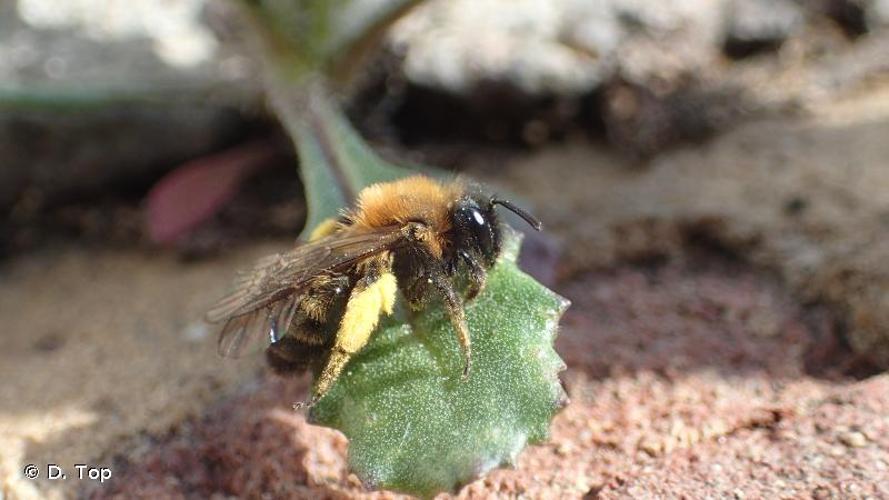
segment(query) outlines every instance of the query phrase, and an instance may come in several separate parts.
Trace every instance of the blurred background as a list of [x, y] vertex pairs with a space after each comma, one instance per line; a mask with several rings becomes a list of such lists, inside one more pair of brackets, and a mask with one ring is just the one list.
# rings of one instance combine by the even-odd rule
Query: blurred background
[[[522, 197], [546, 224], [546, 235], [526, 242], [524, 268], [572, 302], [556, 346], [569, 366], [563, 377], [573, 403], [554, 421], [552, 443], [525, 451], [517, 470], [499, 471], [466, 487], [460, 495], [632, 498], [678, 496], [846, 498], [889, 495], [889, 314], [889, 4], [882, 0], [429, 0], [395, 21], [342, 101], [359, 132], [388, 160], [434, 165], [470, 175]], [[204, 309], [224, 292], [235, 270], [294, 243], [306, 216], [295, 152], [264, 97], [261, 67], [235, 8], [221, 0], [6, 0], [0, 4], [0, 466], [0, 497], [350, 497], [371, 496], [345, 468], [345, 438], [332, 431], [311, 426], [289, 404], [303, 399], [309, 380], [279, 380], [264, 373], [260, 359], [222, 360], [215, 355], [215, 331], [201, 320]], [[101, 464], [114, 470], [111, 482], [27, 480], [21, 470], [29, 464]], [[386, 7], [386, 0], [355, 0], [365, 13]], [[343, 15], [343, 32], [348, 34], [353, 18]]]

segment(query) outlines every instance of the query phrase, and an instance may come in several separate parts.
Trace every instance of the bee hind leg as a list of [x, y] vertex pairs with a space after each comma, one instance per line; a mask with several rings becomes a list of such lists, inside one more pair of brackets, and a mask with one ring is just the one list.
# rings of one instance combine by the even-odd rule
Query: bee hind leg
[[359, 351], [366, 345], [377, 325], [381, 314], [391, 314], [396, 297], [397, 287], [395, 276], [382, 264], [371, 270], [356, 284], [350, 295], [329, 357], [315, 386], [310, 406], [321, 399], [329, 390], [353, 355]]

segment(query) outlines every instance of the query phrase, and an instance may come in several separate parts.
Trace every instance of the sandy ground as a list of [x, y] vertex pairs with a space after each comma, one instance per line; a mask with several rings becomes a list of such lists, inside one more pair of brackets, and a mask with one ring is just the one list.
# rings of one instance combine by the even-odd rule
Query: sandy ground
[[185, 264], [168, 257], [136, 253], [90, 252], [75, 248], [21, 258], [3, 268], [0, 301], [3, 348], [0, 352], [0, 394], [0, 491], [24, 498], [39, 498], [48, 492], [73, 491], [78, 485], [74, 481], [56, 484], [23, 480], [23, 465], [56, 463], [70, 471], [74, 464], [109, 460], [109, 451], [132, 453], [145, 442], [139, 436], [160, 435], [187, 417], [200, 414], [206, 404], [220, 397], [254, 374], [255, 361], [218, 364], [210, 329], [200, 321], [203, 310], [230, 280], [230, 267], [274, 248], [268, 245], [240, 252], [211, 263]]
[[[525, 451], [516, 470], [497, 472], [467, 487], [460, 495], [467, 498], [486, 494], [614, 498], [677, 497], [889, 497], [889, 379], [867, 370], [867, 362], [849, 355], [837, 333], [862, 346], [886, 335], [889, 278], [886, 273], [889, 189], [889, 85], [874, 85], [804, 115], [751, 122], [702, 145], [664, 154], [645, 168], [628, 164], [595, 145], [571, 143], [501, 165], [474, 165], [471, 170], [533, 200], [551, 232], [563, 240], [564, 256], [554, 288], [573, 301], [557, 345], [569, 367], [564, 379], [574, 402], [554, 421], [552, 443]], [[259, 375], [253, 362], [222, 362], [213, 355], [213, 335], [199, 323], [201, 311], [227, 284], [234, 269], [275, 246], [257, 245], [206, 262], [185, 264], [168, 257], [132, 252], [92, 252], [74, 248], [18, 258], [3, 265], [0, 292], [3, 349], [0, 353], [0, 490], [8, 497], [205, 497], [211, 495], [330, 497], [390, 496], [365, 492], [344, 467], [345, 440], [335, 432], [307, 425], [288, 405], [301, 398], [307, 381], [282, 381]], [[111, 482], [26, 480], [20, 471], [27, 464], [103, 464], [114, 469]], [[889, 354], [873, 348], [875, 360]]]

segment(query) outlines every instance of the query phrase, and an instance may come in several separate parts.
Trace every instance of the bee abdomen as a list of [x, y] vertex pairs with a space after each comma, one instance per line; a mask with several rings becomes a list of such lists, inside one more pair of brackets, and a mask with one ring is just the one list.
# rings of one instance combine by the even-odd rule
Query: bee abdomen
[[331, 346], [335, 332], [335, 326], [300, 315], [294, 321], [286, 334], [279, 340], [268, 347], [266, 351], [267, 362], [274, 371], [280, 374], [286, 374], [299, 373], [322, 362]]
[[279, 340], [268, 347], [266, 351], [266, 358], [270, 367], [279, 374], [297, 374], [323, 363], [334, 340], [340, 318], [351, 287], [347, 276], [331, 277], [319, 277], [297, 304], [297, 311], [285, 335]]
[[266, 351], [266, 360], [272, 370], [279, 374], [298, 374], [320, 363], [323, 359], [325, 351], [324, 346], [305, 343], [292, 336], [288, 335], [268, 347]]
[[315, 346], [322, 346], [331, 343], [333, 335], [335, 332], [335, 326], [309, 318], [304, 317], [298, 319], [291, 327], [286, 337], [300, 343]]

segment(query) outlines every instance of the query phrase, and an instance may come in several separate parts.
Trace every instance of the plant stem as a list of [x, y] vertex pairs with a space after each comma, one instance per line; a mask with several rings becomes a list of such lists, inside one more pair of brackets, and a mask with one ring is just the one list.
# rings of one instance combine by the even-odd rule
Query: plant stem
[[[325, 219], [336, 216], [341, 208], [351, 205], [360, 190], [370, 184], [392, 180], [409, 175], [412, 171], [391, 165], [380, 158], [353, 128], [339, 106], [333, 88], [341, 89], [357, 72], [359, 57], [375, 46], [387, 27], [422, 0], [391, 0], [382, 7], [369, 11], [358, 2], [336, 0], [335, 4], [323, 3], [313, 0], [259, 3], [255, 1], [240, 0], [251, 26], [255, 51], [261, 59], [263, 81], [272, 109], [282, 122], [298, 152], [309, 211], [304, 236]], [[294, 20], [308, 30], [301, 34], [287, 25]], [[345, 19], [346, 14], [354, 15], [355, 19]]]

